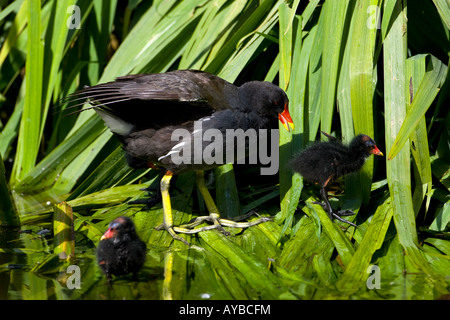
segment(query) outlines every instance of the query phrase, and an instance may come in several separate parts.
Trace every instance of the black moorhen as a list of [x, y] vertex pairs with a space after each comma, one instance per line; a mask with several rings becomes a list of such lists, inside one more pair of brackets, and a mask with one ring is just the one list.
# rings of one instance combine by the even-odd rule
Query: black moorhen
[[[68, 101], [84, 100], [82, 104], [87, 100], [91, 103], [93, 109], [101, 116], [110, 130], [118, 136], [127, 155], [128, 164], [136, 169], [145, 165], [154, 168], [163, 168], [165, 173], [161, 180], [160, 188], [164, 214], [163, 223], [157, 229], [166, 229], [174, 239], [182, 241], [188, 246], [188, 242], [175, 233], [193, 233], [216, 228], [227, 234], [222, 226], [245, 228], [269, 220], [268, 218], [263, 218], [247, 223], [221, 219], [216, 206], [204, 182], [203, 170], [214, 168], [221, 164], [204, 157], [203, 151], [213, 142], [202, 141], [199, 148], [195, 148], [196, 135], [203, 137], [203, 133], [210, 129], [219, 132], [225, 136], [227, 129], [255, 130], [277, 128], [277, 118], [289, 132], [289, 124], [293, 129], [293, 123], [288, 110], [288, 99], [286, 93], [277, 86], [269, 82], [253, 81], [245, 83], [238, 87], [210, 73], [194, 70], [180, 70], [157, 74], [142, 74], [119, 77], [114, 81], [86, 88], [68, 97]], [[171, 208], [169, 190], [171, 176], [190, 170], [196, 170], [196, 181], [210, 215], [196, 218], [194, 222], [174, 228]], [[173, 156], [183, 154], [187, 142], [173, 141], [172, 136], [177, 129], [185, 130], [194, 140], [193, 149], [189, 144], [188, 159], [195, 159], [187, 162], [172, 161]], [[214, 224], [205, 227], [197, 228], [205, 220]], [[250, 142], [246, 141], [246, 154]], [[224, 138], [223, 150], [227, 150]], [[198, 153], [203, 156], [198, 162]]]
[[112, 275], [120, 276], [132, 273], [135, 280], [137, 280], [137, 274], [146, 260], [146, 245], [137, 235], [134, 224], [130, 218], [123, 216], [117, 218], [110, 223], [108, 229], [101, 238], [97, 250], [97, 260], [100, 267], [106, 275], [109, 286], [111, 282]]
[[328, 183], [334, 179], [347, 174], [359, 171], [367, 158], [372, 154], [383, 156], [382, 152], [378, 148], [374, 140], [367, 135], [361, 134], [353, 138], [348, 146], [341, 144], [343, 143], [327, 133], [321, 132], [331, 140], [327, 142], [315, 142], [304, 150], [297, 156], [291, 160], [291, 166], [294, 171], [300, 173], [306, 180], [314, 183], [318, 183], [321, 187], [321, 196], [324, 201], [322, 205], [332, 220], [335, 218], [356, 227], [356, 225], [340, 217], [342, 216], [355, 214], [352, 210], [334, 211], [329, 203], [326, 190]]

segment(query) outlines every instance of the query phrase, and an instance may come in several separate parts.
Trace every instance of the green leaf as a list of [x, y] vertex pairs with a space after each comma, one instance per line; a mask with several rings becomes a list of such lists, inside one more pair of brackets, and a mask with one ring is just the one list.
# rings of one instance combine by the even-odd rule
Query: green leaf
[[[280, 33], [279, 37], [280, 55], [281, 58], [280, 63], [280, 87], [284, 90], [286, 90], [289, 84], [290, 75], [291, 69], [292, 56], [293, 36], [293, 26], [292, 21], [294, 17], [290, 18], [291, 10], [286, 3], [282, 3], [278, 8], [279, 12]], [[292, 15], [296, 14], [294, 8], [292, 11]]]
[[[373, 104], [375, 91], [375, 85], [374, 81], [375, 73], [374, 59], [377, 30], [375, 27], [371, 28], [367, 27], [368, 9], [372, 6], [377, 6], [378, 0], [369, 1], [357, 2], [354, 11], [349, 57], [350, 90], [351, 106], [353, 120], [354, 134], [356, 135], [362, 133], [374, 138], [375, 129], [374, 128], [374, 108]], [[354, 179], [353, 182], [358, 185], [357, 195], [353, 193], [356, 199], [356, 208], [354, 203], [350, 209], [356, 209], [360, 206], [357, 203], [363, 200], [364, 203], [368, 203], [373, 172], [373, 164], [374, 160], [371, 156], [365, 163], [359, 175], [359, 179]], [[347, 131], [345, 138], [348, 142], [353, 135]], [[342, 109], [347, 106], [341, 106]]]
[[208, 246], [225, 259], [244, 276], [249, 285], [254, 288], [258, 292], [260, 292], [264, 295], [260, 298], [267, 299], [277, 299], [283, 291], [283, 286], [269, 270], [261, 263], [255, 260], [252, 255], [250, 255], [232, 241], [220, 233], [216, 230], [201, 232], [200, 236], [204, 242]]
[[308, 208], [316, 215], [318, 216], [323, 227], [325, 231], [333, 243], [342, 260], [342, 263], [346, 266], [349, 264], [355, 252], [353, 246], [338, 224], [332, 221], [327, 214], [320, 205], [307, 201], [306, 203]]
[[[291, 226], [292, 220], [297, 207], [303, 185], [303, 180], [299, 174], [294, 174], [290, 167], [289, 162], [303, 145], [303, 141], [302, 136], [304, 128], [303, 121], [306, 79], [307, 77], [307, 64], [302, 62], [309, 58], [311, 47], [309, 44], [304, 48], [302, 42], [301, 17], [295, 16], [290, 27], [286, 27], [289, 11], [296, 10], [280, 7], [280, 33], [284, 30], [290, 30], [285, 34], [280, 34], [280, 52], [293, 51], [289, 54], [285, 53], [285, 57], [280, 59], [280, 73], [289, 78], [283, 81], [281, 85], [287, 87], [287, 93], [290, 100], [289, 105], [289, 109], [295, 128], [288, 132], [280, 125], [280, 164], [288, 164], [279, 166], [280, 195], [281, 203], [281, 212], [274, 217], [278, 223], [285, 221], [282, 233], [286, 232]], [[287, 68], [291, 68], [297, 72], [290, 72], [283, 71]]]
[[346, 21], [346, 14], [348, 5], [348, 1], [328, 1], [324, 3], [323, 9], [321, 14], [324, 15], [323, 43], [322, 64], [322, 97], [320, 106], [321, 118], [321, 129], [326, 132], [330, 132], [333, 115], [335, 107], [338, 73], [342, 58], [343, 51], [342, 47], [346, 44], [341, 41], [344, 39], [343, 34], [344, 28]]
[[433, 2], [435, 5], [442, 19], [446, 25], [449, 30], [450, 28], [450, 5], [448, 1], [444, 0], [433, 0]]
[[420, 120], [428, 109], [438, 93], [446, 77], [447, 71], [447, 67], [443, 63], [431, 55], [427, 65], [427, 71], [412, 101], [411, 106], [404, 120], [401, 128], [397, 135], [392, 147], [389, 152], [388, 158], [393, 159], [401, 149], [409, 138], [410, 135], [417, 126]]
[[380, 206], [379, 206], [370, 222], [369, 226], [365, 233], [363, 238], [345, 271], [336, 284], [341, 291], [354, 292], [365, 286], [364, 282], [368, 276], [367, 269], [370, 265], [372, 260], [372, 257], [376, 250], [380, 249], [385, 239], [385, 236], [393, 215], [393, 210], [390, 199], [388, 199]]
[[431, 230], [440, 231], [444, 231], [449, 223], [450, 221], [450, 201], [446, 203], [442, 207], [437, 210], [437, 214], [436, 217], [432, 223], [431, 222], [430, 228]]
[[[432, 177], [431, 166], [425, 116], [422, 116], [417, 125], [417, 126], [410, 136], [411, 146], [411, 151], [414, 161], [414, 168], [415, 180], [417, 181], [413, 195], [413, 202], [415, 214], [417, 216], [425, 196], [427, 194], [427, 200], [425, 208], [425, 214], [428, 210], [431, 199]], [[410, 79], [407, 85], [408, 111], [410, 110], [411, 104], [422, 81], [426, 70], [427, 55], [419, 55], [409, 58], [407, 61], [407, 73], [406, 80]]]
[[43, 119], [42, 117], [43, 73], [43, 59], [44, 45], [41, 39], [41, 5], [40, 1], [27, 1], [28, 5], [28, 36], [26, 68], [26, 90], [24, 106], [18, 140], [17, 152], [12, 176], [12, 181], [20, 181], [34, 168], [39, 149], [41, 127]]
[[[384, 42], [384, 76], [386, 140], [386, 148], [388, 149], [392, 147], [406, 116], [406, 92], [405, 88], [406, 64], [406, 13], [404, 5], [396, 2], [393, 15], [396, 17]], [[427, 274], [435, 274], [419, 249], [414, 212], [412, 203], [409, 148], [406, 144], [392, 160], [387, 160], [387, 177], [394, 210], [394, 220], [398, 235], [399, 242], [410, 257], [411, 261]], [[436, 288], [441, 291], [445, 290], [436, 282]]]

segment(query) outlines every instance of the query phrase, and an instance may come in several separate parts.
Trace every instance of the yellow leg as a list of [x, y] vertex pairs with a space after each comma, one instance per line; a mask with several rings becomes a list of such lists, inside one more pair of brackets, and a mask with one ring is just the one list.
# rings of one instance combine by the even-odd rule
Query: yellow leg
[[[169, 193], [170, 181], [172, 177], [172, 173], [168, 171], [161, 180], [161, 192], [164, 216], [163, 217], [163, 223], [154, 229], [160, 230], [165, 229], [175, 240], [179, 240], [189, 246], [188, 242], [176, 234], [179, 233], [192, 234], [207, 230], [218, 229], [225, 235], [229, 235], [229, 232], [224, 230], [223, 226], [238, 228], [247, 228], [267, 221], [271, 221], [271, 219], [267, 217], [262, 217], [256, 220], [249, 222], [235, 222], [247, 218], [254, 213], [252, 213], [239, 217], [234, 218], [234, 220], [222, 219], [220, 217], [219, 211], [206, 186], [204, 179], [203, 171], [196, 171], [196, 182], [210, 214], [206, 216], [197, 217], [192, 223], [187, 224], [176, 227], [173, 226], [173, 220], [170, 197]], [[206, 221], [211, 222], [211, 225], [195, 228], [196, 227]]]
[[[196, 171], [196, 182], [200, 192], [205, 202], [207, 208], [210, 214], [209, 216], [203, 216], [196, 218], [193, 222], [179, 227], [185, 229], [190, 230], [194, 233], [206, 230], [204, 228], [213, 229], [218, 229], [226, 235], [229, 235], [230, 233], [224, 230], [223, 226], [238, 228], [247, 228], [259, 224], [263, 222], [271, 221], [271, 219], [267, 217], [262, 217], [258, 219], [251, 222], [235, 222], [247, 218], [252, 214], [237, 217], [232, 220], [224, 219], [220, 218], [220, 214], [218, 209], [208, 189], [207, 188], [205, 183], [203, 171]], [[202, 228], [196, 228], [195, 227], [206, 221], [213, 222], [213, 226], [204, 227]]]
[[163, 223], [154, 229], [159, 230], [166, 229], [169, 233], [174, 239], [179, 240], [189, 246], [189, 244], [186, 240], [181, 237], [177, 235], [173, 227], [173, 219], [172, 210], [169, 191], [170, 187], [170, 181], [172, 177], [172, 172], [167, 171], [165, 175], [162, 177], [160, 185], [161, 191], [162, 200], [163, 208]]
[[161, 180], [161, 191], [163, 207], [164, 214], [163, 219], [163, 223], [167, 226], [172, 227], [173, 225], [173, 219], [171, 207], [171, 203], [169, 191], [170, 187], [170, 181], [172, 177], [172, 173], [170, 171], [165, 174]]
[[215, 213], [219, 214], [219, 211], [208, 189], [205, 182], [204, 175], [203, 171], [196, 171], [196, 183], [202, 196], [204, 200], [209, 213]]

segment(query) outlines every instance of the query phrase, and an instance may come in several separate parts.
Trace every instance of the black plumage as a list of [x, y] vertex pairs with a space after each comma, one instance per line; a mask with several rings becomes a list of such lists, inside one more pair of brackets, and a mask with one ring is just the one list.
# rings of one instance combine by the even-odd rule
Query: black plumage
[[[179, 141], [172, 141], [172, 132], [177, 129], [185, 129], [193, 135], [195, 121], [201, 121], [203, 133], [209, 129], [216, 129], [225, 135], [227, 129], [241, 129], [245, 131], [249, 129], [265, 129], [278, 128], [277, 118], [288, 128], [292, 123], [288, 110], [288, 99], [284, 91], [272, 83], [257, 81], [248, 82], [238, 87], [210, 73], [193, 70], [179, 70], [160, 74], [142, 74], [119, 77], [114, 81], [85, 88], [70, 96], [68, 101], [90, 100], [95, 110], [103, 119], [112, 132], [119, 137], [124, 146], [130, 166], [139, 167], [146, 165], [165, 168], [175, 175], [189, 170], [204, 170], [216, 167], [221, 163], [210, 164], [207, 158], [200, 163], [173, 163], [170, 155], [179, 150]], [[202, 148], [207, 147], [210, 142], [204, 140]], [[192, 144], [191, 149], [193, 160], [194, 148]]]
[[[188, 244], [186, 240], [176, 235], [177, 232], [186, 233], [201, 232], [204, 228], [192, 229], [204, 221], [214, 222], [209, 228], [217, 228], [227, 235], [222, 225], [243, 228], [267, 221], [264, 217], [250, 223], [238, 223], [220, 218], [217, 208], [204, 184], [202, 170], [212, 169], [229, 161], [228, 153], [233, 147], [224, 138], [220, 148], [210, 148], [215, 152], [203, 153], [214, 142], [201, 138], [200, 145], [195, 145], [196, 135], [202, 137], [209, 129], [224, 136], [229, 129], [246, 131], [252, 129], [256, 131], [259, 140], [259, 129], [278, 129], [277, 117], [287, 130], [294, 125], [288, 110], [288, 97], [282, 89], [270, 82], [250, 81], [238, 87], [210, 73], [193, 70], [179, 70], [159, 74], [142, 74], [119, 77], [114, 81], [86, 88], [69, 96], [65, 102], [77, 102], [76, 106], [88, 102], [93, 106], [85, 109], [94, 109], [113, 133], [120, 139], [127, 156], [128, 164], [134, 168], [148, 167], [164, 169], [165, 173], [161, 180], [161, 195], [164, 211], [164, 222], [158, 229], [165, 229], [176, 239]], [[171, 176], [190, 170], [196, 170], [197, 183], [210, 213], [209, 219], [202, 219], [179, 228], [173, 226], [169, 190]], [[190, 144], [182, 139], [174, 139], [173, 135], [176, 130], [183, 130], [194, 143]], [[250, 145], [258, 143], [245, 138], [245, 146], [241, 149], [240, 156], [248, 157]], [[173, 157], [182, 155], [187, 161], [173, 161]], [[152, 198], [147, 203], [152, 206], [156, 200]], [[238, 153], [233, 153], [235, 163]], [[145, 203], [142, 201], [136, 201], [132, 203]]]
[[112, 277], [112, 275], [119, 276], [132, 273], [135, 280], [137, 280], [137, 274], [143, 265], [146, 259], [146, 245], [137, 235], [134, 224], [130, 218], [124, 216], [114, 219], [109, 225], [108, 229], [102, 237], [97, 249], [97, 260], [100, 267], [106, 275], [109, 284]]
[[321, 195], [325, 203], [324, 207], [328, 213], [331, 219], [335, 218], [355, 226], [355, 225], [339, 217], [342, 215], [350, 215], [355, 213], [349, 210], [336, 212], [332, 209], [327, 197], [326, 188], [330, 181], [351, 173], [359, 171], [362, 167], [366, 159], [372, 154], [379, 155], [383, 155], [376, 145], [375, 141], [367, 135], [360, 134], [353, 138], [349, 145], [345, 145], [340, 141], [328, 134], [321, 132], [331, 140], [327, 142], [316, 142], [310, 145], [292, 160], [290, 164], [293, 170], [301, 174], [305, 180], [321, 185]]

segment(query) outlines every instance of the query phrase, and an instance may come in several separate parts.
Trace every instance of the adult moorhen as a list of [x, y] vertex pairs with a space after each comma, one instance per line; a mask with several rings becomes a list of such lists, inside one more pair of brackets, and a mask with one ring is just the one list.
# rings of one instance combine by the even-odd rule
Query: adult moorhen
[[146, 245], [137, 235], [134, 224], [130, 218], [123, 216], [117, 218], [110, 223], [108, 228], [101, 238], [97, 250], [97, 260], [100, 267], [106, 275], [109, 286], [113, 275], [120, 276], [132, 273], [135, 280], [137, 280], [137, 274], [146, 260]]
[[335, 218], [356, 227], [356, 225], [340, 217], [354, 214], [352, 210], [334, 211], [331, 206], [327, 196], [326, 188], [330, 181], [344, 175], [359, 171], [363, 165], [367, 157], [373, 154], [381, 156], [383, 155], [376, 145], [375, 141], [367, 135], [360, 134], [353, 138], [349, 145], [345, 145], [334, 137], [322, 131], [322, 133], [331, 140], [327, 142], [315, 142], [304, 150], [290, 162], [291, 166], [294, 171], [299, 173], [308, 181], [319, 184], [321, 188], [320, 193], [325, 204], [321, 204], [327, 212], [331, 220]]
[[[165, 173], [161, 180], [160, 186], [164, 215], [163, 223], [157, 229], [166, 229], [174, 239], [189, 243], [175, 233], [194, 233], [205, 230], [216, 228], [227, 234], [222, 226], [245, 228], [269, 220], [268, 218], [263, 218], [247, 223], [221, 219], [217, 208], [204, 182], [203, 170], [214, 168], [226, 162], [214, 161], [219, 157], [224, 159], [227, 149], [226, 139], [223, 139], [223, 154], [208, 153], [210, 158], [204, 152], [214, 142], [202, 140], [199, 145], [195, 143], [198, 136], [202, 137], [205, 132], [220, 132], [224, 137], [228, 129], [255, 130], [277, 128], [277, 117], [288, 131], [290, 125], [293, 129], [293, 123], [288, 110], [288, 99], [286, 93], [277, 86], [269, 82], [253, 81], [245, 83], [238, 87], [210, 73], [194, 70], [179, 70], [158, 74], [142, 74], [119, 77], [114, 81], [86, 88], [70, 96], [68, 101], [88, 100], [93, 106], [82, 110], [93, 108], [102, 118], [111, 131], [119, 137], [126, 152], [128, 164], [135, 168], [146, 166], [154, 168], [163, 168]], [[210, 215], [196, 218], [194, 222], [177, 227], [173, 226], [169, 189], [171, 177], [190, 170], [196, 170], [196, 181]], [[193, 146], [187, 141], [174, 140], [173, 135], [185, 132], [194, 140]], [[205, 227], [197, 228], [205, 220], [214, 224]], [[174, 156], [182, 157], [191, 161], [174, 161]], [[246, 143], [245, 152], [247, 156], [250, 142]]]

